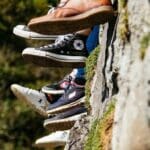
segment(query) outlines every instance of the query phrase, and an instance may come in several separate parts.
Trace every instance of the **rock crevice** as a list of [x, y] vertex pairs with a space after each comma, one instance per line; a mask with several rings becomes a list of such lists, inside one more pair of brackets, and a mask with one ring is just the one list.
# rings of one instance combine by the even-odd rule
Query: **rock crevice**
[[[90, 101], [91, 109], [92, 107], [90, 114], [87, 118], [83, 118], [84, 121], [81, 123], [80, 121], [75, 124], [77, 124], [76, 129], [72, 129], [72, 134], [75, 133], [77, 128], [82, 131], [72, 137], [67, 145], [71, 144], [72, 138], [75, 140], [75, 137], [81, 136], [80, 140], [76, 144], [72, 146], [69, 150], [80, 150], [84, 149], [84, 145], [93, 122], [97, 119], [101, 119], [106, 111], [111, 101], [115, 100], [116, 102], [114, 118], [114, 122], [112, 128], [111, 146], [105, 146], [113, 150], [150, 150], [150, 66], [149, 68], [150, 60], [150, 18], [149, 20], [150, 12], [150, 1], [148, 0], [139, 1], [135, 0], [131, 0], [125, 1], [125, 5], [123, 5], [124, 1], [123, 0], [115, 1], [115, 2], [119, 3], [118, 6], [122, 6], [119, 11], [118, 17], [114, 17], [112, 21], [100, 27], [100, 53], [97, 61], [97, 65], [93, 79], [92, 84]], [[97, 150], [95, 147], [91, 150]], [[85, 120], [89, 120], [85, 123], [84, 122]]]

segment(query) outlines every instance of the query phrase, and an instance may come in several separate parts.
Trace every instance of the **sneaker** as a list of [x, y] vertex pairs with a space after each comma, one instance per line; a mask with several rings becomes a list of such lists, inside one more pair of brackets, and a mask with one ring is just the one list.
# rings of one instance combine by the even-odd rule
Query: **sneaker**
[[64, 108], [67, 109], [71, 107], [73, 105], [77, 105], [75, 104], [80, 102], [82, 97], [84, 97], [85, 93], [85, 79], [81, 78], [75, 78], [74, 81], [72, 81], [68, 89], [67, 88], [63, 96], [60, 97], [57, 101], [52, 104], [48, 106], [47, 112], [48, 114], [57, 112], [58, 110], [59, 108], [59, 110], [64, 111]]
[[43, 138], [38, 139], [35, 141], [35, 145], [33, 146], [39, 147], [51, 149], [51, 150], [57, 147], [65, 146], [68, 140], [70, 131], [68, 130], [64, 131], [57, 131], [52, 133], [47, 136], [41, 137]]
[[48, 115], [52, 115], [52, 116], [59, 113], [64, 112], [68, 110], [73, 109], [77, 107], [79, 107], [85, 104], [85, 97], [83, 97], [79, 99], [74, 102], [64, 105], [60, 107], [54, 108], [56, 109], [47, 110]]
[[[18, 36], [29, 39], [44, 40], [52, 40], [52, 41], [56, 39], [58, 36], [59, 35], [55, 35], [47, 34], [49, 35], [45, 34], [40, 34], [36, 32], [32, 31], [27, 27], [29, 26], [23, 25], [18, 25], [13, 28], [13, 33]], [[68, 0], [60, 0], [60, 2], [57, 7], [61, 7], [64, 6], [67, 1]], [[47, 14], [51, 14], [56, 8], [54, 7], [50, 7], [50, 9], [49, 9]]]
[[88, 53], [86, 49], [86, 42], [87, 36], [82, 35], [78, 34], [67, 34], [69, 35], [61, 36], [57, 39], [56, 40], [54, 44], [50, 44], [42, 47], [36, 48], [26, 48], [22, 53], [23, 56], [26, 61], [34, 63], [34, 64], [46, 67], [83, 67], [85, 66], [85, 62], [88, 55]]
[[51, 132], [58, 131], [58, 130], [60, 131], [67, 130], [71, 129], [74, 125], [76, 121], [87, 115], [86, 111], [85, 113], [82, 113], [72, 116], [62, 119], [55, 120], [51, 120], [49, 119], [45, 120], [43, 126]]
[[[39, 91], [31, 89], [21, 86], [17, 84], [12, 84], [11, 87], [11, 89], [15, 96], [19, 99], [23, 101], [24, 101], [36, 111], [43, 116], [47, 117], [49, 115], [46, 112], [46, 110], [49, 103], [50, 105], [50, 96], [48, 100], [48, 98], [45, 94]], [[58, 99], [58, 97], [55, 98]]]
[[66, 34], [70, 33], [91, 27], [95, 26], [93, 25], [103, 24], [108, 21], [114, 16], [114, 12], [110, 0], [95, 0], [97, 1], [89, 0], [75, 0], [77, 1], [72, 0], [68, 0], [64, 6], [62, 7], [56, 8], [55, 10], [48, 14], [43, 16], [31, 19], [28, 24], [28, 27], [32, 30], [39, 33], [46, 34]]
[[75, 108], [67, 108], [69, 109], [62, 112], [54, 114], [50, 114], [49, 118], [44, 121], [46, 122], [50, 122], [51, 121], [58, 120], [73, 116], [79, 114], [87, 112], [87, 110], [85, 106], [84, 107], [84, 102], [82, 105], [74, 107]]
[[44, 40], [50, 40], [54, 41], [58, 36], [56, 35], [46, 35], [37, 33], [32, 31], [25, 25], [18, 25], [13, 28], [13, 33], [18, 36], [21, 37], [29, 39]]
[[65, 76], [63, 80], [62, 80], [57, 83], [47, 85], [42, 87], [41, 90], [43, 93], [56, 95], [57, 94], [64, 94], [66, 88], [70, 85], [72, 78], [70, 75], [66, 75], [68, 76]]

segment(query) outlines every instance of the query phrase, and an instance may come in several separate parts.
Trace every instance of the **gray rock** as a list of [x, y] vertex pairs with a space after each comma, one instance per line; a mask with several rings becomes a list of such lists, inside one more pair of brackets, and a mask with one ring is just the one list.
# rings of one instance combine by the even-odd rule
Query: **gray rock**
[[118, 98], [118, 102], [116, 106], [115, 119], [114, 127], [113, 131], [112, 148], [114, 150], [150, 150], [150, 126], [149, 122], [150, 118], [150, 108], [149, 104], [150, 96], [150, 86], [149, 82], [150, 78], [150, 70], [149, 66], [150, 62], [150, 48], [147, 48], [147, 52], [146, 52], [144, 60], [140, 59], [141, 39], [150, 32], [149, 23], [148, 17], [150, 16], [150, 5], [148, 0], [139, 1], [133, 0], [128, 0], [129, 25], [129, 29], [131, 34], [130, 37], [130, 42], [121, 45], [121, 41], [120, 43], [119, 40], [115, 46], [117, 50], [121, 49], [122, 54], [120, 55], [118, 63], [120, 68], [119, 73], [118, 81], [119, 89]]
[[150, 150], [150, 45], [146, 50], [145, 56], [143, 60], [141, 58], [141, 40], [150, 33], [150, 1], [148, 0], [136, 1], [138, 0], [127, 0], [128, 20], [128, 26], [130, 35], [129, 37], [129, 41], [123, 41], [118, 35], [119, 30], [117, 30], [117, 34], [115, 33], [112, 34], [112, 30], [110, 30], [115, 24], [106, 24], [101, 27], [100, 41], [101, 45], [101, 51], [97, 62], [97, 66], [95, 75], [92, 83], [90, 103], [92, 108], [89, 121], [82, 119], [76, 123], [74, 128], [71, 129], [70, 138], [65, 150], [82, 150], [83, 146], [88, 134], [91, 123], [93, 120], [101, 118], [106, 110], [109, 103], [113, 98], [113, 95], [117, 99], [112, 138], [112, 150]]
[[82, 118], [76, 122], [74, 126], [70, 131], [69, 140], [66, 145], [65, 148], [65, 150], [83, 150], [84, 148], [84, 144], [86, 140], [89, 130], [89, 119], [88, 117], [84, 117]]

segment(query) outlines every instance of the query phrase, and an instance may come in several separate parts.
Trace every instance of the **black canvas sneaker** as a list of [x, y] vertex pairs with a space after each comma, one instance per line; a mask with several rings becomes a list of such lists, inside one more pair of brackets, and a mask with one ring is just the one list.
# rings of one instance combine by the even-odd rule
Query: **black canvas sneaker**
[[88, 55], [88, 53], [86, 49], [86, 42], [87, 36], [78, 34], [70, 34], [63, 36], [59, 36], [59, 38], [57, 38], [54, 44], [51, 44], [37, 48], [26, 48], [22, 53], [23, 56], [26, 61], [31, 62], [38, 65], [48, 67], [83, 67], [85, 66], [85, 62]]
[[57, 95], [58, 94], [64, 94], [65, 90], [71, 83], [72, 77], [70, 75], [66, 75], [68, 76], [65, 76], [63, 80], [62, 80], [57, 83], [47, 85], [42, 87], [41, 91], [44, 93], [49, 94]]
[[47, 113], [50, 114], [58, 112], [62, 112], [71, 107], [74, 107], [71, 105], [76, 105], [76, 103], [78, 104], [81, 100], [82, 96], [83, 98], [85, 94], [85, 79], [83, 78], [75, 78], [75, 80], [71, 82], [70, 86], [65, 92], [57, 101], [52, 104], [48, 106]]

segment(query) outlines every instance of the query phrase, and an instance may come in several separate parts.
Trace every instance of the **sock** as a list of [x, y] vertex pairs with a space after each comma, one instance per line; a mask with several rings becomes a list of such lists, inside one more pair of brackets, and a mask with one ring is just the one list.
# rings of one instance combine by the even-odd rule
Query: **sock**
[[89, 35], [86, 42], [86, 47], [89, 54], [96, 48], [99, 43], [99, 25], [97, 25], [93, 27], [93, 29]]
[[85, 68], [79, 68], [75, 69], [77, 70], [76, 74], [76, 78], [85, 78]]

